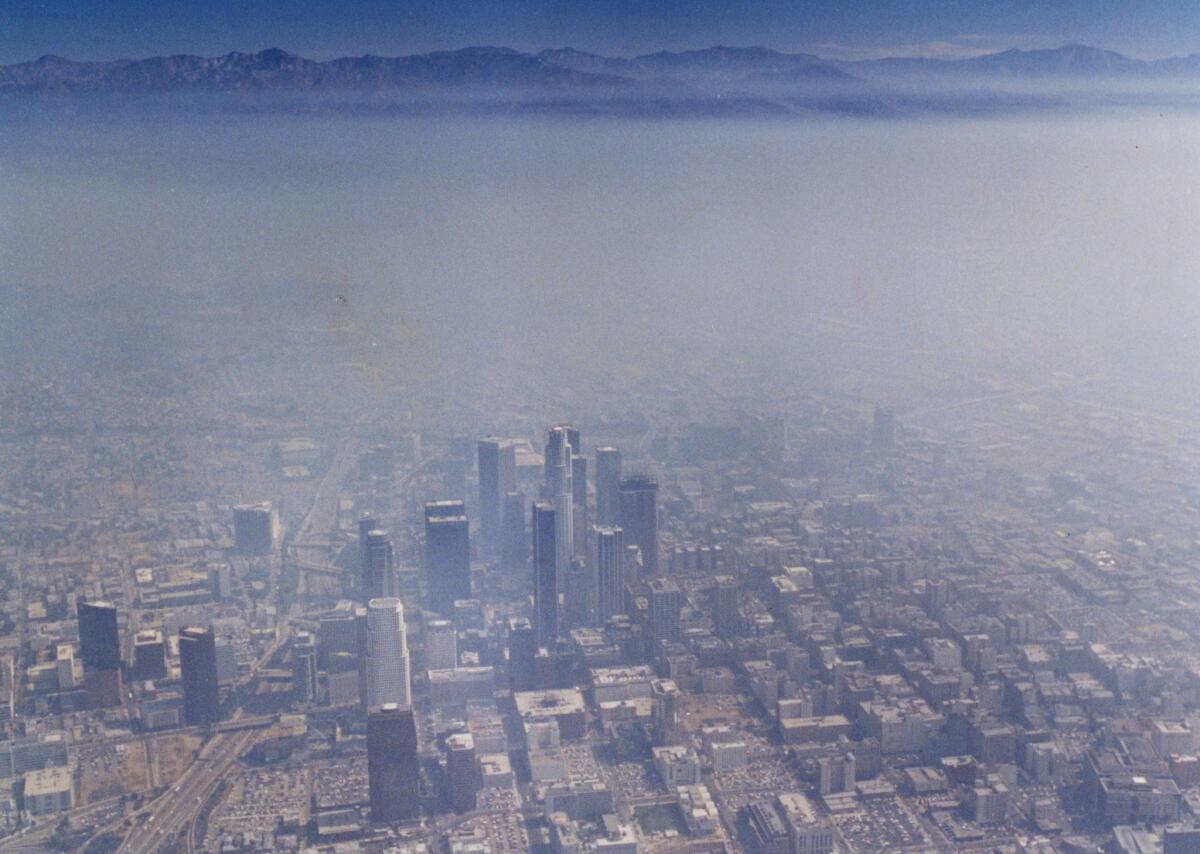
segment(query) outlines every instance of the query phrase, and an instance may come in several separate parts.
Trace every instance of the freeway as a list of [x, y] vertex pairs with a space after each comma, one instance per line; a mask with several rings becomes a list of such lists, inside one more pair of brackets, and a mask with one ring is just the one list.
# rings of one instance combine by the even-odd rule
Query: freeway
[[134, 814], [134, 819], [145, 818], [130, 833], [119, 850], [131, 854], [152, 854], [186, 828], [220, 781], [222, 776], [256, 737], [256, 731], [252, 729], [233, 732], [219, 732], [205, 745], [200, 754], [175, 785], [156, 800]]

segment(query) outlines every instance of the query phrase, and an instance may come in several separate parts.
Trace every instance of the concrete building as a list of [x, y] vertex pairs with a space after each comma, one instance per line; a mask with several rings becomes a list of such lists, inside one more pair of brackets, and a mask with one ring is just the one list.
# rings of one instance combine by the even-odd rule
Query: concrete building
[[453, 669], [458, 665], [457, 646], [457, 635], [454, 623], [448, 620], [431, 620], [425, 624], [424, 640], [425, 644], [426, 666], [427, 670], [440, 670]]
[[71, 809], [74, 805], [73, 777], [71, 771], [64, 767], [53, 767], [30, 772], [24, 775], [24, 808], [31, 816], [40, 816]]

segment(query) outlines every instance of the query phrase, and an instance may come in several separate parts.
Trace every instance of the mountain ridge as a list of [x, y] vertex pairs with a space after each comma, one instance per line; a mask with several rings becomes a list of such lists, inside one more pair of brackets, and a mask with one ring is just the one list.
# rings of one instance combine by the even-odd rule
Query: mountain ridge
[[50, 53], [27, 62], [0, 66], [0, 93], [73, 92], [265, 91], [274, 90], [352, 91], [452, 87], [475, 85], [542, 89], [634, 89], [652, 84], [720, 86], [741, 83], [852, 83], [894, 75], [918, 73], [948, 76], [1115, 77], [1200, 74], [1200, 54], [1146, 61], [1083, 44], [1033, 50], [1010, 49], [965, 59], [891, 58], [837, 62], [808, 53], [788, 53], [757, 46], [739, 47], [717, 45], [697, 50], [654, 52], [630, 58], [611, 57], [564, 47], [529, 53], [505, 47], [481, 46], [393, 57], [368, 54], [317, 61], [274, 47], [251, 53], [233, 51], [216, 57], [180, 54], [108, 61], [77, 61]]

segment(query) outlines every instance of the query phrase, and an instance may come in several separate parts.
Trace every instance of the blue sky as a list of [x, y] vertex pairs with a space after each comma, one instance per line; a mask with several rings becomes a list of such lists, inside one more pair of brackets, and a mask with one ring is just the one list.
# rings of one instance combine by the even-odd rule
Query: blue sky
[[1046, 47], [1079, 41], [1145, 58], [1200, 52], [1200, 0], [810, 0], [499, 0], [95, 0], [0, 0], [0, 63], [17, 62], [52, 53], [86, 60], [185, 52], [210, 55], [275, 46], [317, 58], [366, 53], [397, 54], [489, 44], [528, 49], [569, 45], [582, 49], [621, 55], [722, 44], [760, 44], [783, 50], [805, 50], [828, 56], [851, 57], [893, 54], [958, 56], [1007, 47]]

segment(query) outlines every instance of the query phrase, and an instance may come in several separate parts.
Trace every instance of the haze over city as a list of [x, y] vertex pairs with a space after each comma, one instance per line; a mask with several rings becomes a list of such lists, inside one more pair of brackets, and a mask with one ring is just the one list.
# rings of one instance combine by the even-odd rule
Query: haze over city
[[0, 830], [0, 852], [666, 852], [1163, 852], [1200, 852], [1200, 345], [1199, 340], [1200, 8], [1183, 2], [582, 3], [518, 0], [494, 3], [19, 3], [0, 7]]

